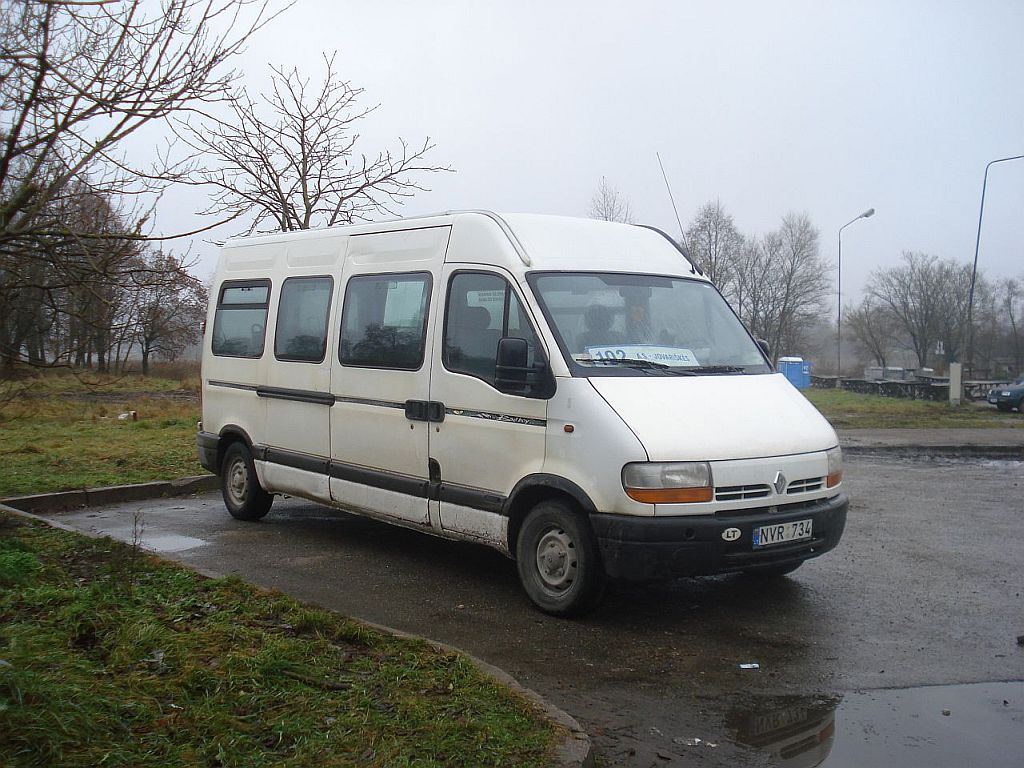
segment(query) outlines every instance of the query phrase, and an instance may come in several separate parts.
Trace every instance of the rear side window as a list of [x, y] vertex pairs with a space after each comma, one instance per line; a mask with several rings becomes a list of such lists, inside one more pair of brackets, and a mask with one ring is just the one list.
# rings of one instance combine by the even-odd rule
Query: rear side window
[[431, 279], [428, 273], [409, 273], [352, 277], [347, 284], [342, 314], [339, 356], [341, 363], [348, 366], [416, 370], [423, 364]]
[[263, 354], [271, 284], [269, 280], [226, 282], [222, 284], [215, 313], [212, 342], [213, 355], [234, 357], [259, 358]]
[[275, 357], [282, 361], [322, 362], [326, 352], [328, 316], [333, 285], [331, 277], [301, 277], [286, 279], [282, 286], [278, 311], [274, 345]]

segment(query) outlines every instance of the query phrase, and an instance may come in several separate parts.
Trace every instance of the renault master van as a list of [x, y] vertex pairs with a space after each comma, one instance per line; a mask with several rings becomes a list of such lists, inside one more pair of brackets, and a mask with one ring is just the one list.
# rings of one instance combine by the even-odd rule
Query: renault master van
[[203, 466], [220, 476], [227, 511], [240, 520], [258, 520], [268, 513], [274, 495], [288, 494], [435, 535], [487, 544], [515, 559], [526, 595], [542, 610], [559, 616], [580, 613], [598, 604], [607, 579], [646, 580], [739, 571], [767, 578], [787, 573], [838, 545], [849, 505], [842, 491], [842, 458], [834, 430], [772, 364], [720, 294], [667, 236], [651, 228], [580, 219], [470, 211], [388, 222], [230, 240], [220, 253], [204, 336], [199, 456]]

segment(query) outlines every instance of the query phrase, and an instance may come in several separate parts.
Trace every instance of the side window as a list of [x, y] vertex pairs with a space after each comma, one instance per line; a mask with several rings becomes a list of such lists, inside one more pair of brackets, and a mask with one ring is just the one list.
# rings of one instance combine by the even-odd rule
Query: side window
[[222, 284], [215, 313], [212, 342], [213, 355], [234, 357], [259, 358], [263, 353], [271, 284], [268, 280], [226, 282]]
[[498, 342], [504, 336], [526, 339], [529, 349], [529, 366], [533, 366], [539, 353], [537, 339], [518, 298], [504, 278], [493, 274], [463, 272], [452, 277], [448, 293], [445, 323], [445, 340], [441, 359], [448, 370], [475, 376], [494, 386]]
[[323, 362], [326, 350], [328, 313], [334, 281], [329, 277], [298, 277], [286, 279], [282, 285], [275, 332], [274, 349], [276, 359], [288, 361]]
[[340, 363], [350, 366], [414, 370], [420, 368], [423, 362], [431, 281], [430, 275], [425, 273], [409, 273], [352, 277], [348, 282], [343, 305], [339, 353]]

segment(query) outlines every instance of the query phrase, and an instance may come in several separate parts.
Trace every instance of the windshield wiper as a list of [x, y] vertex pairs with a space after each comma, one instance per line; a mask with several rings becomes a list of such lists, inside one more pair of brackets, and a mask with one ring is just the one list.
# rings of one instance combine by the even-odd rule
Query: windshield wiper
[[656, 372], [670, 375], [690, 376], [699, 374], [692, 372], [696, 369], [670, 366], [666, 364], [638, 358], [585, 358], [575, 360], [580, 364], [591, 364], [626, 367], [646, 372]]
[[599, 365], [620, 366], [646, 370], [653, 369], [662, 370], [671, 367], [665, 364], [637, 358], [607, 358], [600, 357], [596, 358], [590, 358], [576, 359], [579, 364], [592, 364]]
[[704, 366], [688, 368], [687, 370], [697, 374], [721, 374], [744, 373], [746, 369], [743, 367], [731, 365], [714, 365], [710, 366]]

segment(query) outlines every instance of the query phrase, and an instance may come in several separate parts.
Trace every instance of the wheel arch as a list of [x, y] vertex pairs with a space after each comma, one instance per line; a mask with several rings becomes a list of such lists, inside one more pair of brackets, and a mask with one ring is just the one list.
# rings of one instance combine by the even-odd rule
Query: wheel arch
[[227, 424], [221, 428], [218, 434], [217, 455], [216, 453], [217, 473], [219, 474], [223, 465], [223, 459], [226, 452], [231, 445], [237, 442], [242, 442], [251, 453], [253, 453], [253, 443], [247, 432], [240, 426], [233, 424]]
[[[585, 518], [597, 509], [588, 495], [579, 485], [561, 476], [543, 473], [538, 473], [524, 477], [516, 484], [504, 505], [503, 512], [508, 518], [507, 540], [509, 554], [515, 559], [519, 532], [528, 513], [537, 504], [543, 501], [553, 499], [565, 501], [573, 510]], [[589, 518], [586, 523], [589, 527]]]

